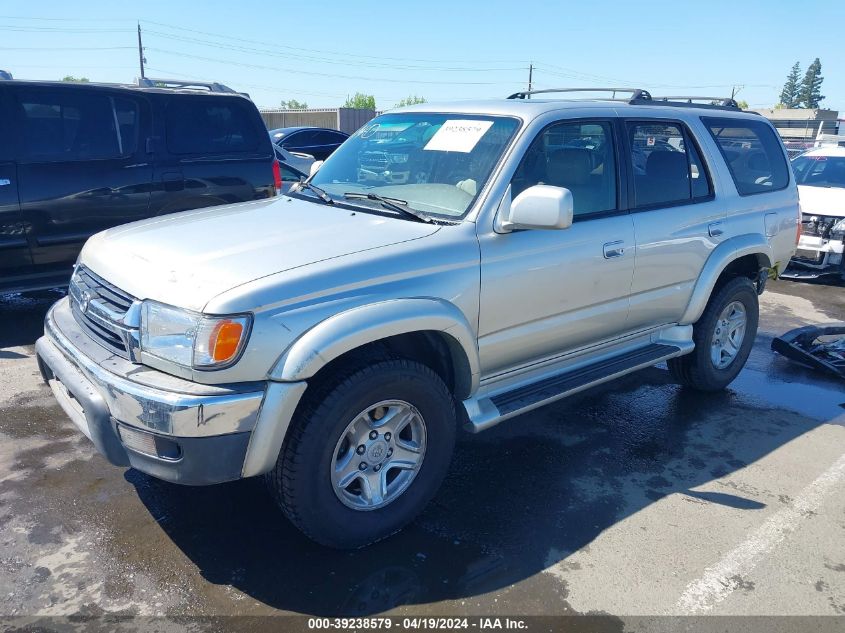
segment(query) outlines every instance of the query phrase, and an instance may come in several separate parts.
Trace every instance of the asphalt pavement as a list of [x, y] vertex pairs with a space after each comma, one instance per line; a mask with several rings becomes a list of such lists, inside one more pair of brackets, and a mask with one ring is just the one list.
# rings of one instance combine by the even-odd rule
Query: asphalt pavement
[[636, 616], [711, 615], [776, 616], [845, 616], [845, 384], [774, 355], [769, 348], [773, 336], [805, 324], [845, 320], [845, 288], [773, 281], [761, 299], [761, 326], [749, 363], [728, 391], [704, 396], [673, 385], [664, 367], [655, 367], [514, 419], [479, 435], [461, 434], [449, 476], [435, 500], [411, 527], [381, 544], [347, 553], [324, 549], [303, 538], [276, 509], [259, 479], [203, 488], [181, 487], [106, 463], [64, 415], [39, 377], [33, 351], [47, 307], [61, 295], [60, 291], [0, 300], [0, 614], [36, 626], [45, 616], [72, 616], [65, 623], [96, 616], [168, 616], [176, 629], [205, 630], [201, 624], [183, 622], [175, 616], [201, 616], [538, 615], [598, 614], [624, 622]]

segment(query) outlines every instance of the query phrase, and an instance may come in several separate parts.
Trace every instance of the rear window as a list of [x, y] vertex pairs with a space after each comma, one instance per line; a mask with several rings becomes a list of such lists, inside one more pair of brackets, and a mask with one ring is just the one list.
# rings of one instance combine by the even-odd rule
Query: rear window
[[785, 188], [789, 182], [789, 169], [779, 140], [770, 126], [763, 122], [734, 119], [723, 119], [704, 117], [703, 121], [716, 141], [729, 168], [739, 195], [747, 195], [770, 192]]
[[175, 154], [224, 154], [252, 152], [258, 149], [261, 136], [255, 126], [247, 104], [238, 101], [203, 97], [181, 97], [171, 99], [166, 112], [166, 133], [168, 150]]

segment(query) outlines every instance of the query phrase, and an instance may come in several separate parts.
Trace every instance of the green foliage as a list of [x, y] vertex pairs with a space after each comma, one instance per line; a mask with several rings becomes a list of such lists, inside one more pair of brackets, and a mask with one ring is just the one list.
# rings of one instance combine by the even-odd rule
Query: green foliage
[[799, 106], [799, 97], [800, 85], [799, 81], [800, 75], [800, 64], [796, 61], [788, 75], [780, 96], [780, 103], [783, 108], [794, 108]]
[[376, 108], [375, 97], [372, 95], [368, 95], [358, 92], [356, 92], [354, 96], [348, 97], [346, 101], [341, 107], [348, 108], [368, 109], [375, 110]]
[[85, 77], [80, 77], [78, 78], [71, 75], [68, 75], [62, 78], [62, 82], [75, 82], [88, 83], [89, 79]]
[[745, 110], [749, 109], [749, 104], [744, 100], [740, 100], [736, 102], [740, 109]]
[[800, 86], [799, 99], [801, 106], [810, 109], [818, 108], [821, 101], [825, 99], [820, 90], [823, 80], [821, 73], [821, 63], [818, 57], [808, 68]]
[[400, 107], [418, 104], [422, 104], [428, 102], [424, 97], [416, 95], [409, 95], [409, 96], [399, 101], [394, 107]]
[[288, 100], [281, 100], [280, 106], [285, 109], [307, 109], [309, 105], [305, 102], [301, 102], [294, 99]]

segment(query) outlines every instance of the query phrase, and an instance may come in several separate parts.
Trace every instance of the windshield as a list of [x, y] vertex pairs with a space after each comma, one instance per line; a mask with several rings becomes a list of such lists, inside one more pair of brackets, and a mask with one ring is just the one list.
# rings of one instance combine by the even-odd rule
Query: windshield
[[[360, 129], [337, 149], [310, 181], [335, 199], [343, 200], [345, 194], [373, 194], [400, 202], [421, 213], [453, 219], [461, 218], [466, 214], [514, 135], [519, 123], [514, 118], [453, 114], [417, 113], [381, 115]], [[371, 206], [379, 203], [356, 196], [355, 202]]]
[[807, 186], [830, 187], [845, 188], [845, 156], [799, 156], [792, 161], [793, 170], [798, 184]]

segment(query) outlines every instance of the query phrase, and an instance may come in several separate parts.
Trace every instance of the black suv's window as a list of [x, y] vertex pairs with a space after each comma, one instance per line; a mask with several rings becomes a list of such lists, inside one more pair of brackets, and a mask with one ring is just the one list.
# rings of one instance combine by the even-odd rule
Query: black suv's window
[[616, 182], [616, 164], [612, 138], [612, 130], [610, 122], [564, 122], [550, 125], [533, 141], [512, 180], [511, 194], [514, 198], [528, 187], [539, 184], [568, 188], [573, 196], [574, 212], [576, 216], [613, 210], [617, 209]]
[[655, 121], [651, 122], [632, 122], [628, 124], [628, 136], [631, 153], [631, 161], [634, 175], [635, 207], [682, 204], [709, 197], [711, 192], [708, 176], [694, 143], [689, 142], [680, 124]]
[[234, 100], [226, 100], [215, 97], [192, 97], [172, 97], [167, 107], [166, 117], [166, 133], [168, 150], [175, 154], [223, 154], [249, 152], [258, 149], [260, 138], [252, 117], [244, 104]]
[[41, 161], [67, 161], [117, 158], [133, 154], [137, 146], [138, 122], [138, 104], [133, 100], [87, 90], [65, 90], [24, 89], [17, 92], [17, 112], [23, 154], [27, 159]]
[[703, 121], [716, 141], [729, 168], [739, 194], [746, 195], [769, 192], [785, 188], [789, 182], [789, 170], [780, 142], [771, 127], [762, 121], [751, 121], [740, 119], [702, 117]]

